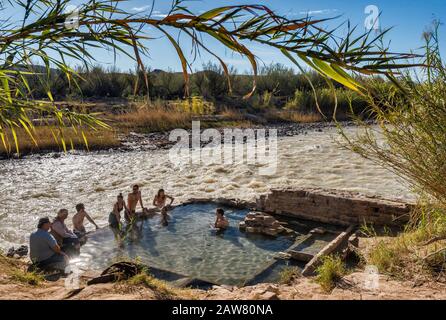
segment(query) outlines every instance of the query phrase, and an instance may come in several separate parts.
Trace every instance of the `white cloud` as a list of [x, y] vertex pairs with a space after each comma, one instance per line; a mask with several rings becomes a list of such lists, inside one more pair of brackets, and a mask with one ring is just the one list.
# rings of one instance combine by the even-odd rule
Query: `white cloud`
[[168, 14], [162, 13], [159, 11], [155, 11], [157, 10], [153, 11], [152, 16], [153, 17], [160, 18], [164, 18], [168, 16]]
[[[159, 18], [164, 18], [168, 16], [169, 15], [156, 10], [154, 10], [151, 15], [152, 17]], [[152, 7], [148, 5], [144, 6], [138, 7], [133, 7], [131, 10], [135, 12], [142, 12], [146, 11]]]
[[130, 10], [137, 12], [142, 12], [150, 8], [150, 6], [148, 5], [140, 7], [134, 7]]
[[321, 15], [330, 14], [340, 11], [337, 9], [321, 9], [320, 10], [316, 10], [302, 11], [298, 13], [301, 15]]

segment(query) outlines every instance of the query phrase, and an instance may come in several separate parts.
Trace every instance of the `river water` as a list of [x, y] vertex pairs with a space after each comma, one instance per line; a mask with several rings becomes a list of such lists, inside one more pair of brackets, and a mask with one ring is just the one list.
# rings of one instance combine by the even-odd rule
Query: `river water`
[[[147, 151], [120, 153], [67, 154], [58, 158], [46, 157], [32, 157], [27, 159], [0, 161], [0, 248], [4, 249], [17, 244], [26, 244], [29, 235], [35, 228], [39, 217], [46, 216], [54, 217], [58, 209], [67, 208], [73, 214], [76, 203], [83, 202], [87, 210], [100, 226], [106, 226], [108, 215], [118, 192], [126, 194], [134, 183], [138, 183], [142, 188], [143, 199], [147, 205], [151, 204], [154, 195], [159, 188], [163, 188], [179, 202], [194, 197], [226, 197], [252, 200], [258, 195], [267, 193], [270, 188], [291, 186], [335, 188], [407, 200], [411, 200], [415, 197], [402, 182], [392, 173], [342, 148], [335, 142], [337, 135], [335, 129], [327, 129], [323, 132], [310, 132], [306, 135], [279, 138], [277, 152], [277, 171], [270, 175], [259, 175], [259, 164], [248, 164], [242, 161], [231, 164], [191, 164], [178, 167], [170, 159], [168, 150]], [[353, 133], [357, 129], [347, 129]]]

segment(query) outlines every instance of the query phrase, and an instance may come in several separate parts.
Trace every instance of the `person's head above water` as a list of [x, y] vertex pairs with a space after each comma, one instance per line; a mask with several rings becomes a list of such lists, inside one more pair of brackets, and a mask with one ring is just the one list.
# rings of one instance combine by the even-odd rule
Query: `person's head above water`
[[216, 215], [220, 217], [223, 217], [224, 215], [224, 210], [221, 208], [217, 208], [216, 211]]
[[76, 205], [76, 211], [79, 212], [82, 210], [85, 210], [85, 205], [81, 203], [80, 203]]
[[119, 193], [117, 197], [118, 202], [119, 201], [123, 201], [124, 197], [123, 197], [122, 193]]
[[133, 185], [132, 189], [133, 193], [135, 193], [136, 194], [139, 190], [139, 186], [140, 185], [136, 184], [134, 185]]
[[158, 197], [162, 197], [166, 194], [165, 193], [164, 189], [159, 189], [157, 195]]
[[66, 219], [68, 216], [68, 210], [66, 209], [60, 209], [57, 214], [57, 219], [62, 220], [62, 221]]
[[38, 229], [42, 229], [46, 231], [50, 231], [49, 230], [51, 226], [51, 223], [49, 218], [48, 217], [44, 217], [39, 219], [37, 227]]

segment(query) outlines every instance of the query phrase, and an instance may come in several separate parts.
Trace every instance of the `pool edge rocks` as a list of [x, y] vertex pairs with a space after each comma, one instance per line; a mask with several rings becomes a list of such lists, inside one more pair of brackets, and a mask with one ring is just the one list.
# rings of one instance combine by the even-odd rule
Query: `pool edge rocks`
[[285, 188], [281, 189], [272, 189], [269, 194], [260, 196], [256, 202], [257, 210], [268, 213], [280, 215], [325, 223], [345, 226], [354, 225], [358, 225], [366, 223], [381, 226], [393, 226], [400, 227], [406, 224], [409, 220], [410, 214], [414, 207], [414, 204], [401, 201], [366, 195], [348, 191], [334, 190], [318, 188]]

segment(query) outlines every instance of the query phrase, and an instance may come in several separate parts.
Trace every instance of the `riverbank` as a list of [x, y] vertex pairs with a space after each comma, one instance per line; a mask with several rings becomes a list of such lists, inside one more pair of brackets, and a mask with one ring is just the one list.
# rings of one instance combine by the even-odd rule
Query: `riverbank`
[[[147, 132], [143, 130], [133, 130], [128, 126], [126, 129], [115, 129], [94, 131], [89, 129], [84, 131], [88, 147], [83, 137], [73, 130], [66, 128], [62, 130], [65, 141], [67, 152], [74, 154], [81, 154], [87, 151], [95, 153], [114, 152], [151, 151], [151, 150], [168, 149], [177, 142], [169, 141], [170, 130], [163, 131]], [[186, 129], [190, 134], [192, 121], [200, 121], [201, 130], [213, 128], [219, 131], [223, 135], [224, 129], [264, 129], [268, 138], [270, 130], [277, 130], [277, 138], [311, 134], [313, 132], [321, 132], [325, 130], [335, 128], [339, 125], [343, 127], [355, 127], [356, 123], [352, 121], [328, 122], [292, 122], [276, 121], [269, 123], [262, 123], [247, 121], [236, 121], [216, 120], [209, 117], [194, 117], [186, 124], [170, 129]], [[63, 143], [56, 141], [52, 135], [50, 127], [36, 127], [35, 138], [39, 141], [36, 147], [25, 132], [18, 131], [19, 147], [20, 153], [15, 152], [14, 146], [8, 152], [0, 143], [0, 159], [23, 158], [35, 155], [50, 155], [58, 158], [64, 151]]]
[[[30, 129], [34, 138], [29, 137], [29, 132], [23, 128], [16, 128], [14, 133], [9, 129], [4, 130], [6, 146], [0, 141], [0, 159], [11, 158], [19, 158], [33, 154], [57, 153], [67, 151], [73, 152], [94, 151], [119, 151], [152, 150], [170, 147], [169, 134], [173, 129], [180, 129], [191, 130], [193, 121], [199, 121], [201, 129], [215, 128], [220, 131], [226, 128], [232, 128], [277, 129], [279, 137], [305, 134], [313, 130], [321, 130], [337, 125], [314, 110], [311, 114], [295, 110], [283, 110], [272, 107], [255, 110], [249, 110], [237, 108], [216, 108], [212, 104], [201, 99], [195, 99], [180, 101], [156, 101], [148, 105], [142, 103], [116, 99], [107, 99], [88, 102], [70, 101], [55, 102], [58, 108], [77, 113], [91, 114], [106, 124], [108, 128], [100, 127], [92, 128], [84, 127], [74, 128], [68, 123], [62, 128], [57, 127], [55, 119], [42, 117], [34, 117], [31, 121], [34, 127]], [[342, 125], [353, 125], [346, 114], [341, 114], [338, 119]], [[15, 137], [16, 135], [19, 151], [17, 152]]]
[[[98, 275], [89, 271], [81, 276], [79, 289], [72, 290], [66, 288], [64, 278], [53, 281], [41, 281], [31, 285], [28, 277], [17, 277], [17, 269], [23, 274], [27, 266], [25, 262], [0, 256], [0, 299], [23, 300], [27, 299], [36, 300], [153, 300], [166, 299], [235, 300], [270, 300], [274, 299], [289, 300], [397, 300], [401, 299], [420, 300], [431, 300], [446, 299], [446, 284], [428, 279], [416, 278], [401, 280], [384, 275], [379, 275], [377, 279], [377, 286], [367, 286], [370, 281], [370, 274], [362, 267], [350, 270], [348, 274], [337, 281], [335, 288], [330, 292], [325, 291], [316, 281], [315, 277], [296, 277], [286, 284], [279, 284], [265, 283], [247, 287], [215, 286], [209, 290], [175, 288], [161, 281], [142, 281], [136, 280], [111, 283], [87, 285], [87, 281]], [[360, 238], [359, 243], [360, 253], [367, 254], [374, 242], [369, 238]]]

